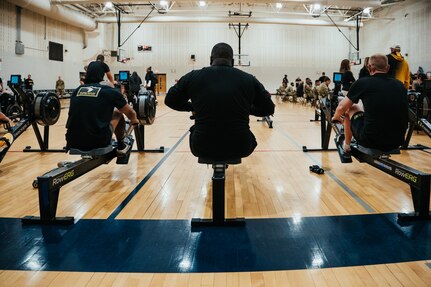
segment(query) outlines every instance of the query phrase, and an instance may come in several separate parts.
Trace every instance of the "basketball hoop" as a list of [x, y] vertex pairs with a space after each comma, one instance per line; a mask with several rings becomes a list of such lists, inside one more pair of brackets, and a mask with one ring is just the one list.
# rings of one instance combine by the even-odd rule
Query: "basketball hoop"
[[234, 54], [234, 66], [244, 66], [246, 67], [251, 66], [249, 58], [249, 55], [245, 54]]

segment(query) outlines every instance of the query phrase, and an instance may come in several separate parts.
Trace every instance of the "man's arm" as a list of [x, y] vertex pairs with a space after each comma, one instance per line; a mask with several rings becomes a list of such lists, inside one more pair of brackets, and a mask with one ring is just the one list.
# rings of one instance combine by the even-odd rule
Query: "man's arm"
[[136, 113], [134, 110], [130, 105], [126, 104], [120, 109], [118, 110], [122, 113], [125, 114], [130, 121], [130, 125], [139, 124], [139, 119], [138, 121]]
[[109, 72], [106, 72], [106, 75], [109, 81], [114, 85], [115, 85], [114, 79], [112, 75], [111, 71], [107, 71]]
[[256, 116], [260, 117], [272, 115], [274, 112], [275, 106], [271, 99], [271, 95], [257, 79], [255, 79], [256, 81], [256, 89], [257, 91], [256, 96], [253, 103], [251, 107], [250, 114]]
[[189, 100], [189, 98], [186, 91], [187, 75], [185, 75], [172, 87], [169, 90], [165, 98], [165, 104], [169, 107], [175, 110], [180, 111], [193, 111], [192, 103]]
[[351, 108], [354, 103], [347, 97], [345, 97], [339, 104], [336, 110], [332, 119], [334, 121], [341, 121], [341, 116], [342, 116]]

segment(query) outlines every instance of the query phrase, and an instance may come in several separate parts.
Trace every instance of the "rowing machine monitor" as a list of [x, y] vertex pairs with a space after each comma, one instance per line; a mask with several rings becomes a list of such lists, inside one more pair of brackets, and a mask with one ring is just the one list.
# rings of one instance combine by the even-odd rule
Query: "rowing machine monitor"
[[119, 81], [123, 84], [127, 84], [129, 83], [130, 75], [130, 71], [119, 71]]
[[335, 72], [333, 74], [333, 81], [335, 85], [340, 85], [342, 83], [343, 73]]
[[22, 81], [21, 80], [21, 75], [11, 75], [10, 81], [12, 85], [20, 85]]

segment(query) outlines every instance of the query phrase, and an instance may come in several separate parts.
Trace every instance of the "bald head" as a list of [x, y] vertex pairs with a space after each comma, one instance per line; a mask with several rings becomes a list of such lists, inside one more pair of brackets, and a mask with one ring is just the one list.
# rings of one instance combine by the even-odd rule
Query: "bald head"
[[211, 52], [211, 65], [218, 64], [223, 64], [232, 65], [233, 63], [233, 50], [231, 46], [225, 43], [217, 43], [213, 48]]
[[388, 59], [385, 55], [381, 54], [375, 54], [375, 55], [370, 56], [368, 65], [371, 76], [372, 75], [376, 73], [387, 73], [389, 69], [388, 60]]

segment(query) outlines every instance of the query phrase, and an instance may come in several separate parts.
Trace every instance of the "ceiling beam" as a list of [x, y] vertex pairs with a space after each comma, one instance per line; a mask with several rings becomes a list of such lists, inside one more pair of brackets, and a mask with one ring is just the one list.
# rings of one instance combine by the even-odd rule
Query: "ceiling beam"
[[[338, 5], [336, 6], [363, 7], [372, 7], [374, 8], [382, 6], [380, 0], [238, 0], [234, 1], [224, 0], [212, 0], [208, 3], [224, 3], [228, 4], [235, 3], [243, 3], [248, 4], [257, 3], [261, 3], [265, 4], [281, 2], [284, 5], [300, 5], [305, 4], [309, 5], [318, 3], [325, 6]], [[52, 0], [52, 3], [59, 4], [84, 4], [101, 3], [105, 3], [107, 0]], [[148, 3], [148, 1], [136, 0], [115, 0], [112, 2], [119, 3]], [[176, 0], [177, 3], [189, 3], [191, 0]]]

